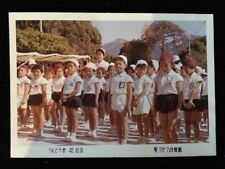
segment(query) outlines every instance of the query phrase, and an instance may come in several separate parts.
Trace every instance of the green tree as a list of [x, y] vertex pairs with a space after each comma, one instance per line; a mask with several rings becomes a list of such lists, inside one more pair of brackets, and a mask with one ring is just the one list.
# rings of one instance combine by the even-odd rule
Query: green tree
[[120, 53], [126, 56], [127, 56], [129, 64], [136, 64], [136, 63], [139, 59], [150, 60], [151, 58], [151, 49], [149, 45], [145, 42], [142, 40], [133, 40], [125, 43], [123, 47], [121, 48]]
[[[51, 33], [56, 34], [65, 38], [73, 49], [74, 50], [74, 54], [85, 54], [89, 55], [93, 57], [95, 56], [95, 50], [99, 47], [101, 46], [101, 35], [98, 30], [98, 29], [94, 27], [90, 21], [67, 21], [63, 20], [63, 21], [54, 20], [48, 21], [49, 20], [44, 20], [42, 21], [43, 31], [45, 33]], [[40, 30], [40, 21], [17, 21], [17, 28], [21, 29], [25, 29], [26, 28], [31, 27], [37, 30]]]
[[201, 67], [206, 69], [207, 65], [206, 42], [206, 36], [205, 36], [198, 38], [192, 41], [190, 45], [190, 52], [188, 48], [186, 48], [186, 50], [181, 51], [179, 55], [181, 59], [182, 60], [189, 56], [191, 56], [195, 58], [199, 66], [201, 66]]
[[69, 44], [66, 39], [66, 38], [63, 37], [53, 33], [43, 33], [39, 31], [32, 28], [28, 28], [23, 30], [19, 29], [16, 30], [16, 34], [17, 50], [19, 52], [38, 52], [44, 54], [56, 53], [63, 54], [73, 54], [74, 50], [73, 49]]

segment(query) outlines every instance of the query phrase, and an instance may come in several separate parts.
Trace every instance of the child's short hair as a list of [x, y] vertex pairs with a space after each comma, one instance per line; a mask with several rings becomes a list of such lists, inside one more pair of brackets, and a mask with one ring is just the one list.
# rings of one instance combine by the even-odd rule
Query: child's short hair
[[29, 71], [29, 67], [27, 65], [23, 65], [19, 67], [18, 70], [21, 68], [24, 68], [26, 71], [27, 73]]
[[196, 69], [195, 68], [197, 64], [196, 60], [192, 57], [188, 57], [183, 61], [183, 65], [188, 67], [192, 69]]
[[43, 69], [41, 65], [37, 64], [33, 66], [31, 70], [33, 72], [35, 70], [41, 70], [39, 71], [43, 72]]
[[60, 69], [64, 70], [64, 65], [60, 63], [58, 63], [54, 65], [54, 70], [55, 72], [58, 68], [62, 68]]
[[105, 71], [104, 67], [98, 67], [96, 70], [96, 72], [102, 71], [104, 75]]
[[54, 69], [52, 67], [48, 67], [47, 70], [46, 68], [44, 72], [47, 73], [52, 73], [53, 74], [54, 73]]

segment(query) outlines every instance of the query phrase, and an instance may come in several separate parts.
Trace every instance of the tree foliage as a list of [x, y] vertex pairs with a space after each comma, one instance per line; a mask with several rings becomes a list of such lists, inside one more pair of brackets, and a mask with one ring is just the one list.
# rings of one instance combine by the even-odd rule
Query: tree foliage
[[69, 44], [65, 38], [56, 34], [50, 33], [43, 33], [37, 30], [35, 30], [32, 28], [28, 28], [23, 30], [19, 29], [16, 30], [17, 35], [16, 39], [17, 45], [17, 51], [20, 52], [38, 52], [44, 54], [54, 53], [65, 54], [71, 54], [73, 53], [73, 49]]
[[[97, 29], [88, 21], [44, 21], [46, 20], [42, 21], [43, 32], [45, 33], [49, 33], [55, 35], [57, 35], [64, 38], [72, 49], [73, 54], [87, 54], [93, 56], [95, 55], [95, 51], [100, 45], [101, 47], [101, 35]], [[26, 31], [28, 27], [29, 28], [32, 28], [39, 32], [40, 28], [40, 21], [17, 21], [16, 25], [18, 30], [19, 29]]]
[[141, 40], [133, 40], [125, 43], [123, 47], [121, 48], [120, 53], [126, 56], [127, 56], [129, 64], [136, 64], [136, 63], [139, 59], [150, 60], [151, 58], [151, 49], [149, 45], [145, 42]]
[[206, 43], [206, 36], [202, 36], [204, 37], [200, 37], [192, 41], [190, 45], [190, 51], [188, 47], [184, 50], [179, 53], [179, 55], [182, 61], [183, 60], [187, 57], [190, 56], [191, 56], [195, 58], [199, 66], [201, 66], [201, 67], [206, 69], [207, 67], [207, 60]]
[[183, 39], [187, 38], [185, 34], [185, 31], [179, 27], [179, 26], [174, 23], [170, 21], [155, 21], [147, 27], [142, 36], [142, 39], [148, 42], [149, 44], [149, 45], [153, 46], [158, 43], [161, 47], [161, 52], [166, 51], [164, 50], [169, 50], [173, 47], [177, 47], [176, 48], [180, 46], [179, 44], [181, 43]]

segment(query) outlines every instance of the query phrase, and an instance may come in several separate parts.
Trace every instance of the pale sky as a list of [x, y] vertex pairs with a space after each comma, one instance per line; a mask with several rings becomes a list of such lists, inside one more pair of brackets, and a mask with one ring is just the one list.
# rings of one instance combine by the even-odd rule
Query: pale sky
[[[140, 38], [142, 33], [145, 29], [151, 22], [145, 21], [92, 21], [93, 25], [99, 30], [102, 36], [102, 44], [104, 44], [112, 41], [116, 39], [122, 39], [129, 40], [138, 39]], [[201, 36], [206, 35], [206, 24], [205, 22], [197, 21], [176, 21], [175, 23], [180, 26], [183, 30], [185, 30], [187, 34], [199, 35]]]

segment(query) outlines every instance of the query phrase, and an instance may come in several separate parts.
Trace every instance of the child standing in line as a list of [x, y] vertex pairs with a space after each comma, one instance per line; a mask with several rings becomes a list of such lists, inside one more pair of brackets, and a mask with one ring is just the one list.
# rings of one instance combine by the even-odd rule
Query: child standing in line
[[156, 78], [156, 82], [154, 99], [154, 112], [158, 111], [160, 125], [162, 128], [163, 135], [165, 143], [177, 143], [178, 141], [178, 134], [176, 130], [177, 129], [176, 127], [178, 115], [178, 108], [181, 107], [182, 101], [182, 93], [183, 91], [182, 86], [183, 78], [172, 70], [172, 66], [173, 62], [171, 53], [167, 52], [165, 52], [161, 55], [160, 60], [160, 72]]
[[105, 103], [106, 101], [106, 107], [105, 105], [108, 115], [109, 113], [109, 117], [111, 126], [111, 130], [113, 131], [115, 127], [115, 124], [112, 110], [111, 109], [111, 94], [109, 92], [110, 85], [113, 77], [114, 77], [116, 72], [115, 71], [115, 65], [114, 63], [110, 63], [108, 69], [108, 78], [106, 80], [106, 98]]
[[201, 93], [202, 111], [203, 109], [203, 127], [205, 127], [206, 126], [208, 130], [209, 133], [209, 124], [208, 109], [208, 84], [207, 71], [206, 73], [205, 69], [203, 69], [201, 74], [202, 80], [203, 78]]
[[81, 108], [81, 102], [80, 97], [82, 90], [81, 86], [82, 86], [83, 81], [79, 75], [78, 74], [79, 62], [75, 59], [69, 59], [66, 64], [67, 70], [68, 75], [65, 80], [61, 99], [62, 101], [62, 105], [65, 106], [65, 109], [67, 117], [67, 131], [68, 131], [66, 136], [64, 139], [64, 141], [69, 142], [75, 142], [76, 140], [78, 125], [78, 117], [77, 110], [80, 106]]
[[98, 112], [99, 124], [102, 125], [104, 124], [105, 110], [105, 84], [106, 82], [104, 77], [105, 73], [105, 69], [102, 67], [98, 67], [96, 71], [96, 77], [98, 78], [99, 82], [99, 87], [100, 91], [98, 101]]
[[97, 137], [97, 133], [98, 117], [97, 106], [98, 108], [99, 86], [99, 81], [94, 74], [95, 70], [96, 72], [96, 67], [94, 63], [90, 62], [86, 65], [85, 64], [86, 75], [86, 79], [84, 80], [83, 87], [83, 92], [82, 103], [84, 107], [84, 111], [88, 114], [90, 131], [89, 134], [89, 135], [93, 137]]
[[30, 82], [30, 81], [26, 75], [27, 75], [28, 71], [28, 68], [25, 64], [18, 69], [18, 79], [19, 83], [18, 88], [18, 109], [20, 120], [20, 129], [18, 130], [22, 130], [26, 129], [26, 121], [27, 105], [27, 101], [29, 96]]
[[147, 96], [149, 87], [149, 85], [153, 83], [150, 80], [146, 75], [148, 64], [145, 60], [139, 60], [136, 65], [136, 77], [134, 77], [134, 81], [133, 83], [134, 89], [133, 94], [134, 98], [133, 102], [134, 104], [133, 115], [136, 116], [138, 126], [139, 136], [138, 143], [146, 143], [148, 142], [149, 126], [149, 121], [148, 114], [150, 110], [150, 103]]
[[[63, 128], [65, 123], [66, 116], [64, 106], [63, 108], [62, 103], [60, 99], [62, 95], [62, 90], [64, 83], [65, 79], [63, 71], [64, 70], [64, 66], [62, 64], [58, 64], [56, 65], [55, 66], [55, 74], [54, 78], [52, 82], [53, 89], [52, 98], [53, 101], [52, 106], [50, 111], [51, 113], [52, 121], [53, 129], [54, 131], [58, 131], [63, 132]], [[59, 110], [60, 112], [59, 117], [57, 114]], [[57, 120], [57, 117], [59, 118]]]
[[34, 130], [31, 134], [31, 136], [38, 137], [42, 137], [43, 135], [44, 122], [45, 122], [44, 112], [42, 110], [44, 106], [45, 106], [47, 102], [46, 98], [47, 84], [48, 83], [46, 79], [43, 77], [42, 76], [42, 71], [43, 73], [42, 66], [38, 65], [34, 65], [31, 70], [32, 72], [32, 77], [30, 89], [29, 94], [28, 104], [31, 108], [31, 112], [33, 115], [33, 125]]
[[118, 55], [115, 59], [115, 66], [116, 72], [117, 74], [112, 78], [112, 82], [110, 88], [110, 92], [112, 96], [111, 98], [112, 102], [111, 107], [114, 112], [114, 114], [117, 130], [118, 140], [119, 144], [125, 144], [127, 143], [128, 133], [128, 114], [131, 110], [132, 92], [133, 79], [125, 72], [125, 69], [127, 65], [127, 59], [126, 57], [122, 55]]
[[184, 71], [188, 75], [184, 77], [184, 90], [183, 94], [184, 96], [184, 100], [182, 108], [184, 111], [185, 124], [186, 136], [187, 142], [190, 142], [190, 128], [191, 124], [193, 125], [194, 129], [194, 140], [196, 143], [199, 142], [200, 136], [200, 127], [199, 129], [200, 117], [201, 105], [200, 94], [201, 90], [202, 80], [201, 76], [196, 73], [195, 74], [196, 61], [193, 57], [188, 57], [188, 58], [184, 60], [183, 67]]
[[52, 97], [52, 90], [53, 86], [52, 85], [52, 80], [54, 79], [52, 79], [54, 72], [53, 68], [50, 67], [48, 68], [44, 71], [44, 77], [47, 81], [48, 82], [47, 84], [46, 99], [47, 101], [45, 106], [44, 109], [45, 121], [46, 119], [45, 125], [46, 127], [50, 127], [52, 124], [52, 119], [50, 111], [52, 104], [53, 101], [51, 95]]
[[150, 105], [149, 119], [149, 123], [150, 135], [153, 136], [158, 134], [158, 130], [159, 124], [157, 119], [157, 115], [153, 113], [153, 100], [155, 89], [155, 83], [156, 73], [158, 70], [159, 66], [158, 61], [154, 60], [150, 60], [148, 64], [147, 73], [148, 78], [150, 78], [150, 82], [151, 82], [149, 86], [148, 94], [148, 98]]

